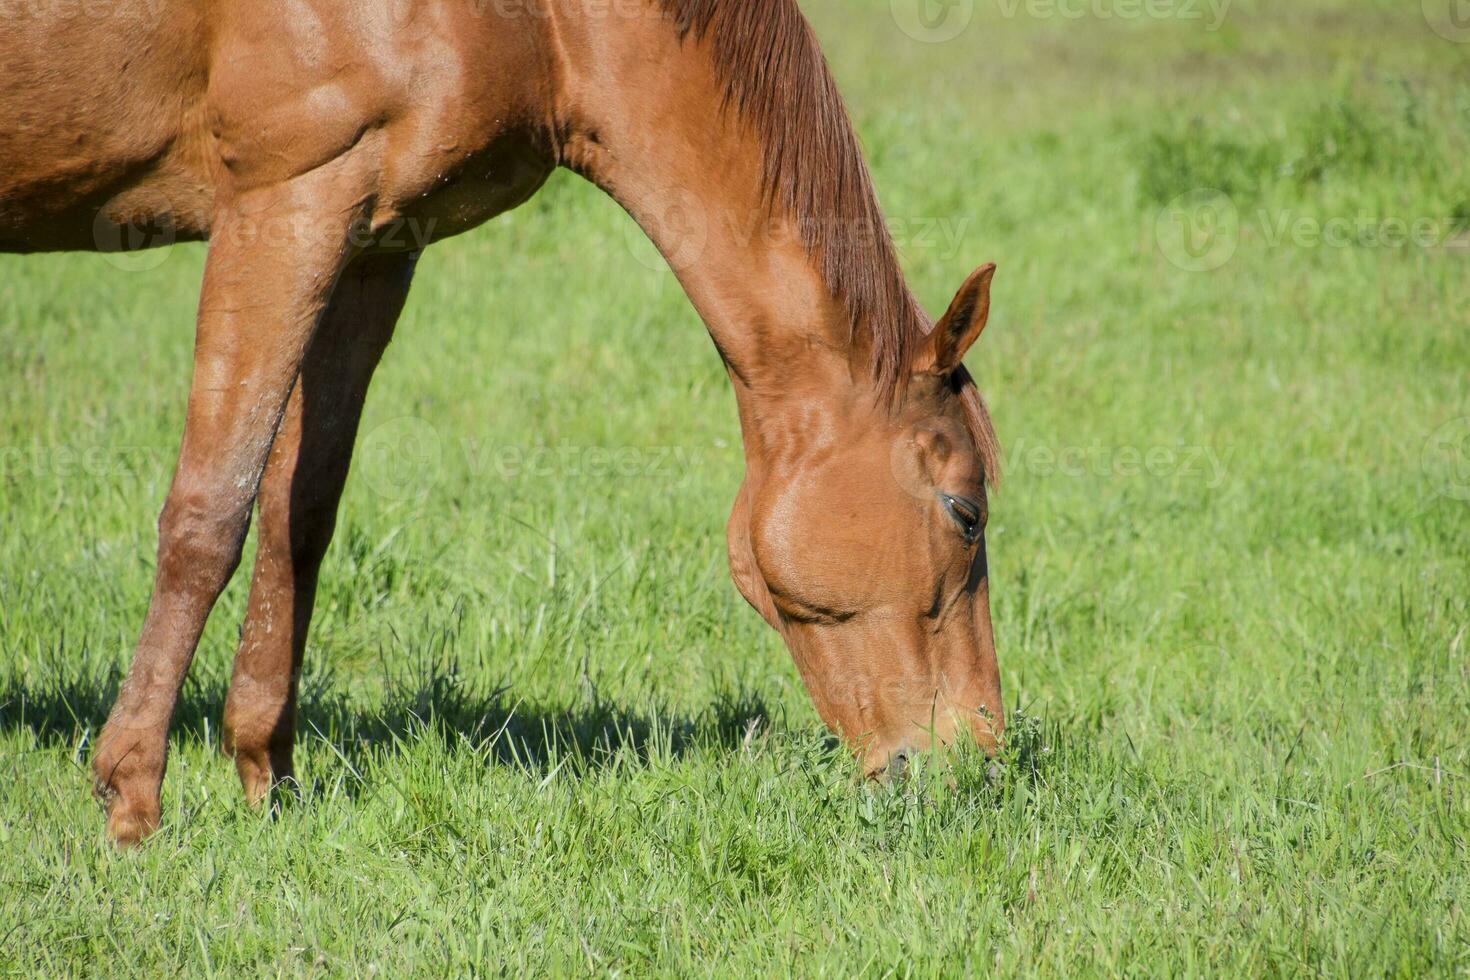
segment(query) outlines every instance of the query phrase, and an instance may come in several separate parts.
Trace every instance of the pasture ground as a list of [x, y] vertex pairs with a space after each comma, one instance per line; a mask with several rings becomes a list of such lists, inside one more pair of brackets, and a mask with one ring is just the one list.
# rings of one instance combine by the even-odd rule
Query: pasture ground
[[238, 575], [213, 617], [181, 701], [159, 835], [133, 854], [105, 847], [84, 766], [140, 624], [186, 387], [201, 251], [0, 259], [0, 973], [36, 975], [393, 974], [488, 971], [759, 974], [1464, 974], [1470, 967], [1470, 376], [1470, 46], [1436, 34], [1417, 2], [1236, 0], [1212, 31], [1209, 4], [1116, 5], [979, 2], [969, 28], [948, 43], [918, 43], [896, 27], [887, 0], [813, 0], [808, 6], [848, 97], [915, 289], [935, 312], [975, 264], [999, 261], [994, 319], [970, 360], [1007, 448], [1008, 473], [991, 506], [992, 594], [1013, 736], [997, 780], [972, 758], [893, 786], [860, 786], [822, 731], [780, 641], [743, 605], [724, 569], [722, 526], [741, 474], [735, 411], [718, 359], [676, 284], [616, 205], [567, 174], [521, 210], [429, 253], [368, 409], [361, 449], [321, 591], [304, 686], [303, 795], [274, 818], [244, 806], [216, 730], [248, 577]]

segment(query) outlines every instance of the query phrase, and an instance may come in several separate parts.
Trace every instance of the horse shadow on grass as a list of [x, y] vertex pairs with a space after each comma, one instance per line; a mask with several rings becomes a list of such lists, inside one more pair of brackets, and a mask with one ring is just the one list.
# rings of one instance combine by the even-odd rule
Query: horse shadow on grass
[[[510, 688], [487, 686], [464, 679], [450, 663], [381, 680], [381, 695], [369, 699], [350, 696], [348, 683], [328, 673], [311, 673], [302, 680], [297, 730], [297, 747], [318, 740], [355, 773], [374, 760], [405, 754], [427, 739], [450, 751], [474, 751], [488, 763], [541, 775], [555, 767], [574, 776], [591, 774], [613, 765], [647, 766], [653, 758], [678, 759], [695, 752], [735, 752], [772, 724], [772, 710], [760, 696], [741, 686], [720, 692], [709, 705], [695, 712], [667, 709], [656, 703], [633, 708], [604, 698], [593, 688], [573, 703], [537, 703], [516, 697]], [[121, 681], [120, 669], [77, 666], [47, 672], [44, 680], [0, 679], [0, 731], [29, 732], [41, 747], [79, 749], [93, 738], [106, 718]], [[202, 678], [185, 684], [175, 714], [170, 737], [175, 746], [191, 742], [218, 747], [226, 684], [224, 679]], [[362, 780], [351, 780], [345, 790], [355, 796]]]

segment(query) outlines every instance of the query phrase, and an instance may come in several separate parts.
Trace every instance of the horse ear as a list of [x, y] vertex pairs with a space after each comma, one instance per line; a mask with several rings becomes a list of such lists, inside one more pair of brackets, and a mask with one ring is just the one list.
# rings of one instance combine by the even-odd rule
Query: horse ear
[[993, 263], [987, 263], [973, 272], [961, 287], [948, 309], [925, 340], [917, 355], [914, 368], [915, 373], [947, 375], [959, 367], [965, 354], [979, 337], [986, 325], [990, 309], [990, 285], [997, 266]]

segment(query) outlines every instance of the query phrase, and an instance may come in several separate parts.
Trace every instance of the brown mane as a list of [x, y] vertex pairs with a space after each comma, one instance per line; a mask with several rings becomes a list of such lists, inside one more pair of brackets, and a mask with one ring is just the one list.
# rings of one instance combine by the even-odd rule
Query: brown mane
[[[755, 130], [764, 144], [764, 181], [769, 199], [798, 223], [805, 248], [820, 258], [822, 273], [832, 294], [846, 303], [854, 332], [868, 330], [874, 374], [885, 399], [903, 389], [916, 350], [933, 323], [908, 289], [851, 121], [815, 36], [795, 0], [657, 0], [683, 40], [691, 37], [708, 42], [727, 100]], [[954, 380], [989, 481], [998, 480], [1000, 452], [992, 424], [968, 372], [961, 368]]]
[[874, 372], [886, 397], [902, 387], [918, 343], [929, 330], [930, 321], [908, 290], [851, 122], [815, 37], [795, 0], [658, 0], [681, 37], [707, 41], [725, 88], [725, 98], [758, 133], [765, 147], [764, 178], [769, 198], [797, 222], [806, 249], [820, 258], [822, 272], [831, 292], [846, 303], [855, 335], [865, 327], [870, 337]]

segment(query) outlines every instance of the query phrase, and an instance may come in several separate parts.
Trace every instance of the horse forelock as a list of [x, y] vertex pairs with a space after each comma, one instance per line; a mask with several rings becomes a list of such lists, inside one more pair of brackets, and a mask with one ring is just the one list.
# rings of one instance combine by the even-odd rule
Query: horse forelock
[[953, 374], [951, 382], [960, 399], [967, 428], [980, 458], [986, 482], [991, 487], [998, 486], [1001, 477], [1002, 463], [1002, 452], [1000, 443], [984, 400], [968, 369], [961, 365]]

